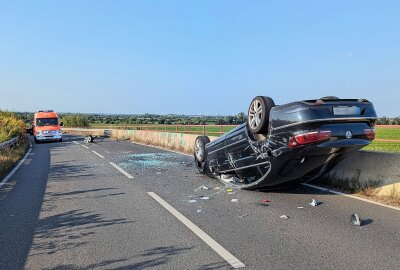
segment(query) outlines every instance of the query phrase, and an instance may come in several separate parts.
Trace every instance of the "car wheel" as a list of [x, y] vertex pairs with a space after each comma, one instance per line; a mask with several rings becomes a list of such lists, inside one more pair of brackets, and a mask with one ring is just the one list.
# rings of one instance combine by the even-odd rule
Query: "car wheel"
[[60, 140], [59, 138], [59, 142], [62, 142], [63, 141], [62, 137]]
[[268, 131], [269, 117], [270, 111], [275, 105], [275, 104], [272, 98], [263, 96], [256, 96], [252, 101], [249, 107], [248, 112], [248, 119], [247, 124], [249, 129], [251, 133], [256, 134], [260, 134], [269, 132]]
[[88, 137], [87, 135], [84, 139], [84, 142], [87, 143], [92, 143], [93, 142], [93, 138], [90, 134]]
[[206, 136], [198, 136], [195, 141], [195, 150], [194, 154], [197, 161], [201, 163], [204, 162], [205, 158], [205, 145], [210, 142], [210, 139]]

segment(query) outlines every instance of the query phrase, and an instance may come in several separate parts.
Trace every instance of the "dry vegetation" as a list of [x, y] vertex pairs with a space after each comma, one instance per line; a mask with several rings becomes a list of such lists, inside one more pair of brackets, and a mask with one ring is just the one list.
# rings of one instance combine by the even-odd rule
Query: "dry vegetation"
[[22, 157], [26, 151], [28, 144], [28, 139], [25, 137], [21, 137], [21, 138], [17, 143], [16, 145], [6, 149], [0, 149], [0, 179], [2, 179], [5, 175], [15, 164], [18, 160], [22, 158]]
[[4, 142], [17, 136], [19, 136], [19, 139], [16, 145], [4, 149], [0, 149], [0, 179], [4, 177], [5, 175], [24, 154], [27, 148], [28, 141], [25, 135], [25, 126], [24, 122], [18, 119], [15, 114], [7, 112], [0, 112], [0, 142]]

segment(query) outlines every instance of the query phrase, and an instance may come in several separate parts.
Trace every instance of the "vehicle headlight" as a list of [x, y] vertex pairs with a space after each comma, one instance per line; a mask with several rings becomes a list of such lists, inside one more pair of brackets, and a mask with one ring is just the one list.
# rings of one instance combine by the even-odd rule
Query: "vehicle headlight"
[[37, 132], [38, 135], [42, 135], [42, 131], [40, 130], [38, 131]]

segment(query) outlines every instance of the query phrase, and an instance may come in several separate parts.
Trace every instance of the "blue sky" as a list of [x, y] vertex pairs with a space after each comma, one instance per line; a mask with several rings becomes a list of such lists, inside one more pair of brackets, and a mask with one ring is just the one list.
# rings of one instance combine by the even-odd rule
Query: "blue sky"
[[400, 116], [400, 1], [171, 1], [70, 1], [3, 1], [0, 5], [0, 110], [33, 111], [39, 109], [52, 109], [63, 112], [137, 113], [234, 114], [246, 110], [251, 99], [257, 95], [271, 96], [278, 105], [295, 100], [318, 98], [329, 94], [345, 98], [366, 98], [374, 102], [378, 115]]

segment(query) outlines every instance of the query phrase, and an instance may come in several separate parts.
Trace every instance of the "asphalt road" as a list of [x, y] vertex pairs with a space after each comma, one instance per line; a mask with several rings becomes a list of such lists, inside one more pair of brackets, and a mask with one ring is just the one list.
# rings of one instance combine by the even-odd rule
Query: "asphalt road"
[[[7, 183], [0, 188], [0, 269], [230, 269], [243, 266], [247, 269], [399, 269], [400, 239], [400, 212], [395, 210], [337, 195], [329, 194], [303, 186], [278, 192], [236, 191], [230, 194], [220, 182], [197, 174], [190, 157], [123, 141], [106, 141], [85, 145], [81, 137], [66, 136], [63, 143], [33, 144], [32, 152], [20, 168]], [[358, 213], [365, 221], [363, 226], [359, 227], [350, 224], [351, 213]], [[313, 207], [308, 204], [314, 198], [322, 202], [320, 206]], [[261, 203], [267, 197], [271, 203]], [[197, 189], [203, 185], [210, 190]], [[281, 219], [281, 215], [287, 215], [289, 219]]]

